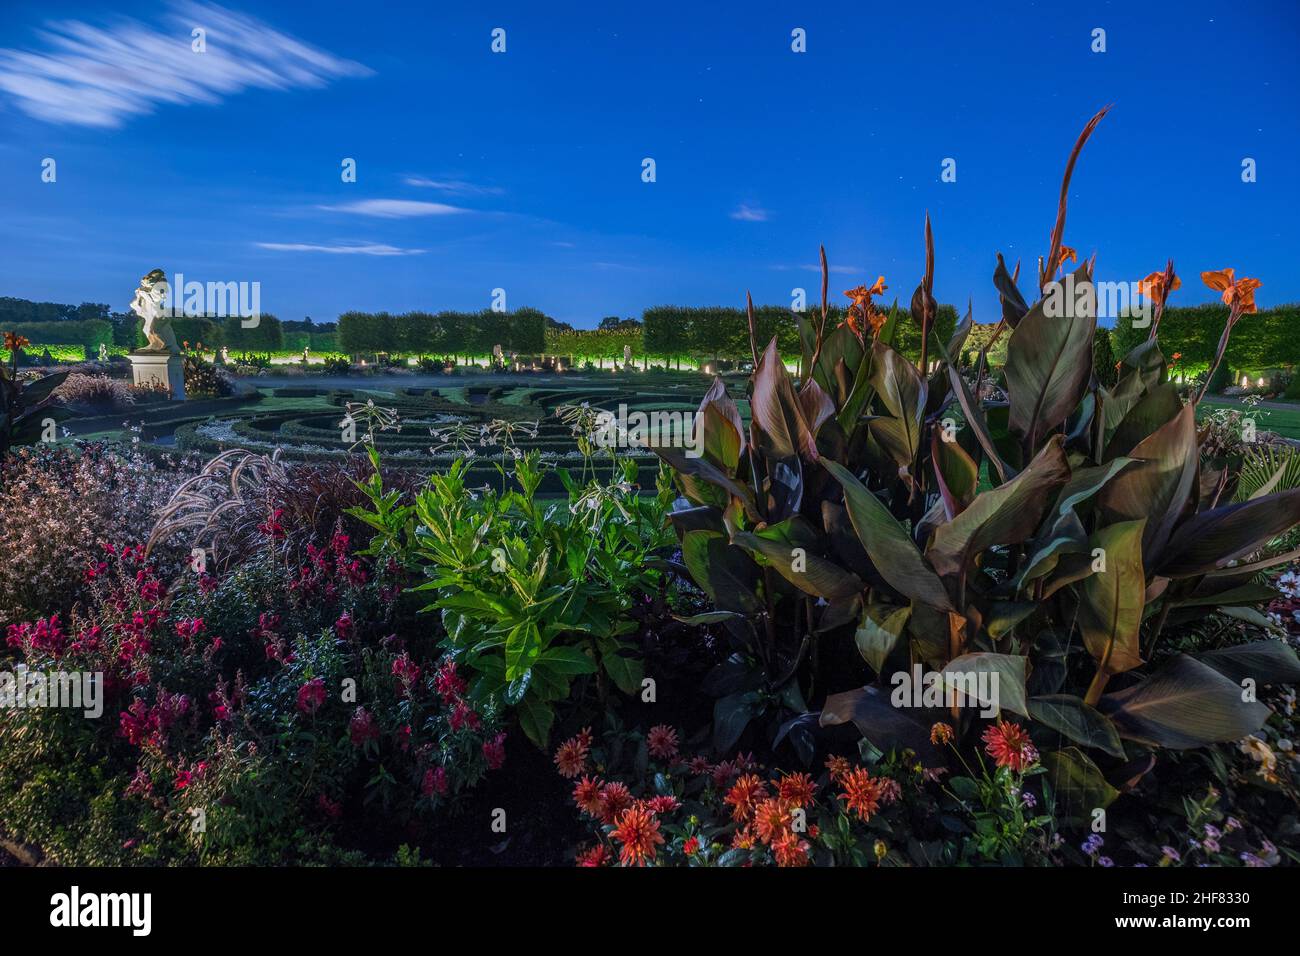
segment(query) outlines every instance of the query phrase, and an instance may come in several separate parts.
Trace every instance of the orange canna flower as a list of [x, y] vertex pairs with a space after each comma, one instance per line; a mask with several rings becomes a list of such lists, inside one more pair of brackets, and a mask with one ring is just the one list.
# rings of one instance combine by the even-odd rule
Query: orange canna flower
[[4, 347], [7, 351], [15, 352], [31, 344], [28, 339], [14, 332], [5, 332], [3, 337]]
[[862, 285], [843, 293], [852, 300], [846, 316], [846, 322], [855, 334], [862, 339], [866, 325], [870, 325], [873, 333], [877, 333], [885, 322], [885, 316], [876, 310], [871, 297], [881, 295], [888, 289], [883, 276], [879, 276], [875, 283], [870, 287]]
[[1258, 311], [1254, 299], [1254, 290], [1262, 285], [1259, 279], [1249, 278], [1235, 279], [1233, 267], [1221, 270], [1202, 272], [1201, 277], [1207, 287], [1223, 293], [1222, 301], [1238, 314], [1252, 314]]
[[1164, 299], [1168, 293], [1181, 288], [1181, 279], [1175, 275], [1169, 289], [1164, 289], [1165, 271], [1159, 271], [1150, 273], [1145, 279], [1139, 281], [1139, 292], [1153, 299]]
[[852, 300], [854, 306], [863, 310], [871, 308], [871, 297], [883, 294], [887, 287], [883, 276], [879, 276], [875, 283], [869, 288], [864, 285], [860, 285], [853, 289], [847, 290], [843, 293]]
[[1073, 248], [1062, 244], [1060, 252], [1060, 264], [1063, 268], [1066, 261], [1078, 262], [1077, 251]]

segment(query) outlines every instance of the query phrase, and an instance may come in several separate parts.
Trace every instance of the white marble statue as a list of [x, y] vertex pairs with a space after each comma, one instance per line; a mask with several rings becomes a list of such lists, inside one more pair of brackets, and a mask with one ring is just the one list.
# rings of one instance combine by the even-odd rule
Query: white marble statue
[[143, 322], [143, 332], [149, 343], [140, 351], [176, 354], [180, 352], [171, 323], [171, 312], [162, 305], [167, 292], [166, 274], [160, 269], [155, 269], [142, 278], [130, 308]]

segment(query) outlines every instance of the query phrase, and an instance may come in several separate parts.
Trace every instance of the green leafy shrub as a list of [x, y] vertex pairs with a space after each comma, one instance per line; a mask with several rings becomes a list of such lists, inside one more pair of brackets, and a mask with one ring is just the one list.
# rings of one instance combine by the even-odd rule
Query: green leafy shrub
[[549, 504], [535, 494], [545, 474], [538, 453], [519, 454], [505, 433], [500, 433], [500, 487], [473, 491], [466, 485], [467, 459], [455, 460], [445, 474], [435, 474], [408, 505], [379, 478], [379, 451], [370, 449], [376, 473], [365, 485], [372, 507], [352, 512], [376, 531], [368, 552], [428, 579], [415, 590], [432, 592], [429, 609], [440, 611], [448, 654], [472, 674], [470, 693], [472, 699], [501, 699], [517, 711], [522, 729], [538, 746], [546, 746], [557, 706], [570, 699], [573, 679], [592, 677], [602, 704], [608, 698], [610, 684], [626, 695], [641, 691], [642, 668], [626, 638], [638, 628], [632, 608], [658, 588], [661, 576], [650, 557], [669, 543], [662, 520], [671, 487], [663, 485], [655, 498], [637, 496], [635, 463], [623, 462], [612, 482], [579, 485], [563, 469], [559, 472], [568, 489], [567, 503]]

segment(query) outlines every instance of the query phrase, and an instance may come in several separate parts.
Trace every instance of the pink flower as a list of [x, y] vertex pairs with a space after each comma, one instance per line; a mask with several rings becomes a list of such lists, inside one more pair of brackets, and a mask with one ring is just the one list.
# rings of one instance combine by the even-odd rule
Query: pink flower
[[394, 660], [391, 669], [392, 675], [398, 678], [403, 685], [401, 689], [405, 695], [410, 696], [412, 689], [420, 677], [421, 671], [420, 667], [412, 661], [408, 653], [404, 653]]
[[504, 732], [496, 735], [492, 740], [483, 742], [482, 751], [489, 770], [498, 770], [503, 764], [506, 757], [504, 743], [506, 735]]
[[315, 678], [300, 686], [297, 695], [297, 707], [303, 714], [313, 715], [324, 704], [326, 695], [323, 678]]
[[424, 796], [445, 795], [448, 789], [448, 782], [445, 770], [440, 766], [427, 770], [423, 778], [421, 790]]
[[352, 744], [357, 747], [363, 747], [366, 743], [378, 740], [380, 735], [374, 717], [363, 707], [358, 707], [351, 718], [349, 725], [349, 734]]
[[435, 690], [446, 704], [450, 704], [455, 700], [463, 696], [467, 688], [466, 682], [457, 673], [456, 664], [452, 661], [448, 660], [439, 668], [434, 681]]
[[646, 807], [653, 813], [659, 815], [673, 812], [680, 807], [680, 803], [676, 797], [672, 795], [658, 795], [646, 801]]
[[647, 747], [649, 754], [653, 757], [664, 760], [671, 760], [677, 757], [678, 751], [678, 738], [675, 729], [668, 725], [658, 725], [651, 728], [647, 735]]
[[467, 728], [474, 730], [478, 730], [481, 724], [478, 714], [463, 700], [458, 700], [449, 719], [450, 726], [453, 731], [457, 731]]
[[177, 774], [175, 780], [175, 788], [178, 790], [183, 790], [192, 782], [193, 776], [191, 772], [187, 770], [180, 770]]
[[335, 623], [334, 628], [339, 638], [343, 640], [351, 640], [355, 634], [355, 624], [353, 619], [348, 612], [344, 612]]

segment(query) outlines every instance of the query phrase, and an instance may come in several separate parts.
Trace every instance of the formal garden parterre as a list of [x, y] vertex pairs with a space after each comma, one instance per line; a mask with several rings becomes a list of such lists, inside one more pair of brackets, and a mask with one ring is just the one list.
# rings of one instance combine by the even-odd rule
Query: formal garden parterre
[[[1035, 281], [997, 260], [1002, 317], [985, 332], [933, 299], [935, 240], [926, 222], [927, 271], [906, 306], [884, 306], [884, 278], [806, 312], [661, 310], [589, 367], [575, 346], [561, 372], [543, 318], [486, 319], [499, 368], [460, 368], [485, 343], [414, 341], [428, 323], [342, 316], [336, 333], [355, 353], [276, 379], [273, 360], [186, 346], [187, 402], [125, 384], [111, 350], [19, 367], [30, 337], [8, 331], [0, 480], [0, 607], [11, 701], [0, 713], [0, 838], [14, 860], [57, 864], [753, 866], [1280, 866], [1300, 861], [1295, 714], [1300, 624], [1300, 466], [1295, 448], [1265, 415], [1285, 412], [1284, 356], [1250, 355], [1245, 331], [1261, 327], [1254, 280], [1217, 268], [1201, 274], [1224, 307], [1200, 311], [1219, 327], [1208, 350], [1168, 303], [1181, 283], [1171, 261], [1142, 280], [1152, 322], [1099, 335], [1094, 307], [1058, 309], [1062, 279], [1090, 291], [1094, 265], [1064, 244], [1064, 200]], [[659, 437], [612, 445], [596, 439], [603, 413], [622, 409], [692, 413], [699, 454]], [[97, 712], [46, 705], [54, 683], [14, 685], [18, 674], [96, 674]], [[688, 347], [710, 374], [674, 370], [681, 353], [653, 348], [665, 322], [703, 329]], [[1278, 376], [1235, 377], [1276, 361]]]

